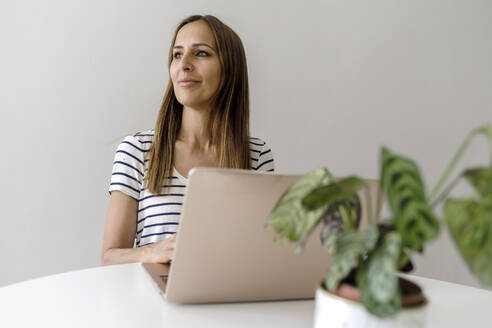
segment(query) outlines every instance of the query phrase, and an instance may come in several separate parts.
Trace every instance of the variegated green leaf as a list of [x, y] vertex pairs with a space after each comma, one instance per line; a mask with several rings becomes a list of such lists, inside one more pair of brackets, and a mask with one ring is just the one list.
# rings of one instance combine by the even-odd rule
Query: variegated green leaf
[[341, 201], [353, 199], [355, 193], [362, 188], [366, 186], [366, 183], [361, 179], [357, 177], [347, 177], [337, 182], [333, 182], [329, 184], [317, 188], [313, 190], [306, 196], [302, 202], [306, 209], [313, 210], [328, 204], [332, 204]]
[[341, 220], [335, 219], [328, 224], [325, 224], [321, 232], [321, 241], [324, 247], [330, 255], [335, 255], [336, 245], [336, 241], [338, 237], [339, 237], [343, 230]]
[[472, 199], [465, 199], [461, 200], [451, 199], [447, 200], [444, 208], [445, 218], [450, 230], [452, 236], [460, 252], [471, 270], [481, 283], [492, 287], [492, 197], [479, 201]]
[[439, 231], [439, 223], [433, 213], [425, 202], [410, 201], [405, 207], [396, 221], [396, 226], [398, 231], [402, 237], [403, 244], [407, 247], [416, 251], [420, 250], [424, 243], [436, 237]]
[[401, 236], [396, 232], [391, 232], [386, 235], [381, 246], [372, 253], [367, 260], [368, 262], [368, 269], [367, 273], [369, 292], [373, 300], [379, 303], [386, 303], [393, 299], [395, 293], [398, 286], [398, 280], [396, 274], [397, 264], [401, 249]]
[[487, 167], [485, 168], [481, 168], [469, 169], [465, 171], [463, 175], [468, 181], [482, 197], [492, 197], [492, 167]]
[[371, 226], [364, 231], [356, 230], [358, 231], [349, 230], [343, 231], [336, 240], [336, 246], [334, 260], [332, 265], [325, 280], [325, 285], [332, 291], [336, 289], [340, 281], [345, 278], [350, 271], [357, 263], [359, 256], [372, 250], [374, 247], [378, 238], [379, 234], [378, 230], [376, 226]]
[[384, 302], [381, 302], [375, 299], [373, 295], [370, 291], [371, 278], [369, 275], [369, 259], [361, 263], [358, 269], [356, 278], [359, 289], [361, 293], [361, 298], [364, 305], [367, 310], [371, 313], [378, 317], [383, 318], [388, 317], [394, 314], [401, 308], [402, 304], [402, 300], [400, 288], [397, 284], [391, 297]]
[[320, 186], [327, 185], [333, 181], [333, 178], [330, 172], [325, 168], [318, 168], [302, 176], [284, 192], [275, 205], [272, 211], [273, 212], [279, 207], [286, 203], [297, 202], [302, 199], [313, 190]]
[[438, 234], [439, 228], [439, 224], [425, 198], [425, 189], [417, 165], [411, 160], [395, 154], [390, 151], [386, 148], [383, 148], [381, 154], [381, 182], [382, 186], [387, 192], [388, 201], [395, 220], [396, 227], [402, 238], [403, 245], [414, 250], [420, 250], [424, 243], [432, 239]]
[[487, 124], [489, 125], [482, 126], [481, 129], [488, 137], [489, 138], [489, 142], [492, 143], [492, 124]]
[[492, 255], [492, 246], [489, 240], [489, 244], [484, 248], [482, 252], [478, 253], [474, 258], [471, 264], [471, 269], [472, 271], [478, 279], [479, 282], [485, 286], [492, 287], [492, 267], [491, 263]]
[[[412, 160], [396, 155], [386, 148], [382, 148], [381, 155], [381, 160], [382, 164], [381, 169], [381, 182], [382, 186], [387, 192], [388, 201], [393, 212], [396, 216], [404, 205], [405, 197], [409, 197], [420, 200], [425, 200], [425, 195], [424, 186], [417, 166]], [[403, 197], [402, 193], [406, 193]]]
[[311, 231], [318, 223], [322, 219], [323, 215], [326, 210], [328, 205], [321, 207], [314, 211], [307, 211], [302, 205], [302, 199], [313, 190], [318, 187], [329, 184], [332, 180], [332, 176], [326, 168], [319, 168], [303, 176], [287, 189], [277, 202], [267, 220], [267, 226], [276, 232], [277, 239], [281, 240], [298, 241], [303, 238], [305, 240]]
[[361, 207], [360, 200], [357, 194], [353, 194], [353, 198], [333, 204], [331, 204], [328, 208], [323, 220], [324, 225], [321, 234], [321, 240], [323, 245], [332, 256], [335, 252], [336, 240], [341, 232], [347, 229], [356, 230], [359, 225], [361, 217]]
[[343, 221], [345, 228], [350, 229], [358, 229], [361, 219], [361, 202], [359, 197], [356, 193], [352, 196], [338, 203], [336, 203], [334, 207], [337, 208], [336, 214], [338, 212]]
[[423, 191], [424, 187], [423, 182], [420, 175], [419, 170], [415, 162], [408, 158], [401, 156], [395, 154], [385, 147], [381, 148], [381, 161], [382, 165], [381, 180], [382, 185], [387, 189], [396, 183], [403, 176], [407, 175], [413, 178], [412, 179], [411, 183], [416, 186]]

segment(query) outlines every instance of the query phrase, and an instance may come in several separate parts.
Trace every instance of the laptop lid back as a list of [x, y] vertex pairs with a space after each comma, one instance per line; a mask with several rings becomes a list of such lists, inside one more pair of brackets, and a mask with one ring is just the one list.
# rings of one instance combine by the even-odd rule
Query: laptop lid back
[[[266, 227], [266, 219], [277, 201], [287, 188], [301, 177], [297, 175], [284, 175], [260, 173], [246, 170], [211, 168], [195, 168], [190, 171], [189, 183], [177, 237], [175, 255], [171, 268], [166, 291], [166, 299], [171, 302], [192, 303], [226, 302], [313, 298], [318, 284], [327, 273], [332, 260], [321, 244], [320, 239], [321, 226], [314, 231], [306, 244], [302, 256], [295, 255], [295, 243], [280, 243], [274, 241], [275, 233]], [[378, 187], [377, 180], [366, 180], [372, 190]], [[359, 193], [363, 209], [365, 208], [365, 193]], [[362, 223], [367, 221], [363, 210]]]

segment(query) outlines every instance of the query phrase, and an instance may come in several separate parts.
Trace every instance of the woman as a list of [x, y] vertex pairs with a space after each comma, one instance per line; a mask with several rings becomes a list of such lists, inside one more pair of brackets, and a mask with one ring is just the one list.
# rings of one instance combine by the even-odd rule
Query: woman
[[117, 148], [110, 187], [110, 202], [106, 221], [102, 251], [102, 265], [134, 262], [167, 263], [171, 261], [174, 251], [175, 239], [190, 169], [199, 166], [236, 168], [270, 172], [274, 172], [273, 153], [262, 139], [249, 137], [249, 94], [246, 59], [242, 44], [237, 34], [215, 17], [195, 15], [187, 18], [178, 25], [169, 51], [169, 67], [170, 79], [157, 120], [155, 129], [127, 136]]

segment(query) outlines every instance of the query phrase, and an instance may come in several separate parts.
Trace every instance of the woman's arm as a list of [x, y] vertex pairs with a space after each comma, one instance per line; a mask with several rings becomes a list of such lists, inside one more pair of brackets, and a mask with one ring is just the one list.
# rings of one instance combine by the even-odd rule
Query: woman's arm
[[155, 263], [168, 263], [172, 258], [174, 251], [175, 235], [163, 241], [138, 248], [133, 248], [133, 245], [136, 232], [136, 227], [138, 204], [136, 200], [129, 196], [119, 191], [112, 191], [110, 198], [109, 207], [106, 220], [102, 250], [101, 264], [106, 265], [138, 262]]
[[105, 265], [136, 262], [140, 262], [142, 258], [143, 249], [133, 248], [134, 239], [136, 231], [136, 221], [138, 204], [136, 200], [125, 194], [119, 191], [113, 191], [110, 197], [109, 208], [107, 214], [103, 240], [101, 264]]

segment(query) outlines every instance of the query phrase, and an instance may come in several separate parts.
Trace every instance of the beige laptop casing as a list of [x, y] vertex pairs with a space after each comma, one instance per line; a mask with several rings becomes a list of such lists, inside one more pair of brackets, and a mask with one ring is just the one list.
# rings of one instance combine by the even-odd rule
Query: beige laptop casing
[[[142, 264], [168, 301], [182, 303], [201, 303], [301, 299], [313, 298], [318, 284], [327, 273], [332, 260], [320, 243], [321, 225], [313, 233], [306, 244], [301, 256], [295, 254], [296, 243], [283, 243], [275, 242], [275, 233], [266, 227], [266, 220], [278, 199], [301, 176], [260, 173], [247, 170], [210, 168], [201, 167], [192, 169], [189, 174], [189, 182], [176, 243], [174, 259], [169, 270], [169, 265], [157, 264]], [[372, 208], [376, 209], [375, 198], [378, 186], [378, 180], [365, 180], [371, 189], [372, 201]], [[366, 225], [366, 193], [361, 191], [359, 195], [362, 207], [362, 225]]]

